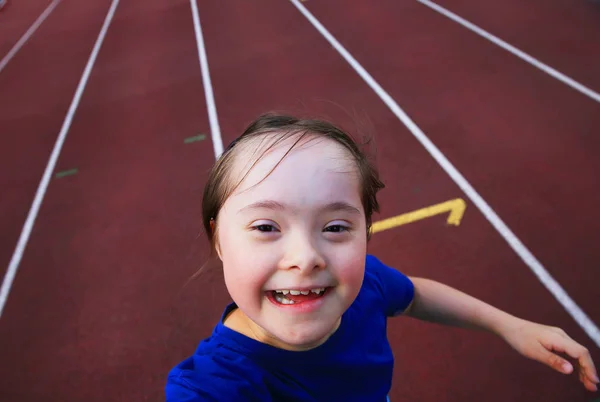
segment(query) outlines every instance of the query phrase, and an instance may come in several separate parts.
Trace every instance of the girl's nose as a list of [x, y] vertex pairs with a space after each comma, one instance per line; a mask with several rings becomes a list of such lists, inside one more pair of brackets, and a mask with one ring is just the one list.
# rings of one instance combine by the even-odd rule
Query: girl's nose
[[326, 265], [325, 259], [318, 246], [318, 242], [306, 235], [296, 235], [286, 240], [284, 248], [286, 248], [283, 254], [284, 256], [280, 264], [280, 269], [296, 269], [308, 274], [314, 270], [323, 269]]

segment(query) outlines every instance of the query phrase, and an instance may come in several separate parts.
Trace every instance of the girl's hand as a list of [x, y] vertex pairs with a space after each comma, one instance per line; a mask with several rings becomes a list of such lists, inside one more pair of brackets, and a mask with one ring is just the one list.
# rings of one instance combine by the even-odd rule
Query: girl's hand
[[519, 320], [500, 334], [513, 348], [526, 357], [541, 362], [562, 373], [569, 374], [573, 372], [573, 365], [556, 353], [563, 353], [576, 360], [578, 364], [579, 379], [589, 391], [597, 391], [598, 377], [597, 372], [588, 350], [569, 337], [562, 329], [543, 325], [523, 320]]

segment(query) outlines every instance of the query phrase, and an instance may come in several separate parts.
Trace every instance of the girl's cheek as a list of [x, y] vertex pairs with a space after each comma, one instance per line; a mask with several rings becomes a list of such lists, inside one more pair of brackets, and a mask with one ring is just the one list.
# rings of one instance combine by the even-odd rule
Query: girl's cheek
[[359, 286], [363, 279], [365, 262], [366, 246], [362, 244], [358, 243], [348, 248], [346, 252], [338, 255], [340, 264], [339, 263], [340, 270], [339, 275], [342, 276], [344, 281]]
[[229, 242], [226, 248], [223, 249], [224, 253], [223, 267], [226, 280], [233, 290], [239, 291], [243, 293], [252, 293], [263, 288], [265, 283], [273, 273], [273, 253], [269, 253], [265, 250], [244, 242]]

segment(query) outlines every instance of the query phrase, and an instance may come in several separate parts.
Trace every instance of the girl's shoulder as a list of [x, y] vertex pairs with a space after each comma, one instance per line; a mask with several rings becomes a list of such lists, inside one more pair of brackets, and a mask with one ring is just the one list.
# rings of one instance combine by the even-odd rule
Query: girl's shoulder
[[383, 263], [380, 259], [373, 255], [367, 254], [365, 262], [365, 276], [361, 293], [368, 294], [382, 303], [381, 305], [385, 312], [385, 315], [389, 317], [393, 316], [404, 310], [410, 303], [414, 296], [414, 286], [410, 278], [398, 269], [389, 266]]
[[270, 401], [271, 399], [265, 385], [265, 378], [268, 374], [255, 357], [261, 353], [260, 349], [263, 345], [240, 334], [230, 329], [223, 324], [225, 317], [238, 306], [231, 302], [224, 310], [220, 320], [210, 336], [200, 341], [193, 355], [189, 356], [171, 369], [167, 378], [166, 391], [167, 401], [187, 402], [236, 400], [253, 401]]

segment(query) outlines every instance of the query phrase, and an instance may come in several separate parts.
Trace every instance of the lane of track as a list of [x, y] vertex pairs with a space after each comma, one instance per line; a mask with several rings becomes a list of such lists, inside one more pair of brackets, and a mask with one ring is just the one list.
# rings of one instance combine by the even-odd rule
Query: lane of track
[[600, 3], [592, 1], [583, 1], [567, 2], [559, 0], [523, 2], [511, 0], [489, 4], [459, 0], [440, 0], [435, 2], [455, 13], [546, 63], [594, 90], [600, 93], [600, 46], [596, 40], [600, 35]]
[[[203, 336], [202, 329], [212, 325], [217, 317], [204, 318], [203, 306], [189, 296], [181, 297], [182, 286], [206, 256], [204, 245], [197, 237], [201, 227], [200, 209], [202, 184], [207, 170], [214, 160], [209, 137], [203, 141], [185, 142], [188, 138], [207, 133], [208, 125], [189, 1], [166, 2], [152, 1], [121, 2], [110, 27], [58, 163], [57, 170], [78, 169], [76, 174], [52, 180], [0, 325], [1, 389], [7, 400], [32, 401], [164, 400], [163, 386], [168, 369]], [[65, 29], [66, 22], [57, 19], [50, 27]], [[79, 38], [72, 35], [73, 43], [62, 43], [65, 47], [75, 46]], [[189, 316], [199, 320], [188, 325]]]
[[[359, 126], [376, 138], [378, 162], [389, 188], [381, 193], [383, 216], [388, 217], [461, 196], [461, 192], [411, 135], [346, 63], [290, 4], [274, 1], [264, 2], [260, 8], [243, 1], [232, 1], [225, 4], [200, 4], [200, 10], [204, 23], [208, 55], [225, 144], [229, 143], [256, 114], [272, 108], [319, 114], [336, 120], [351, 128]], [[587, 395], [572, 377], [561, 376], [534, 362], [527, 361], [514, 353], [502, 342], [489, 336], [433, 326], [405, 320], [394, 320], [390, 326], [391, 339], [398, 361], [391, 398], [420, 401], [481, 398], [489, 401], [520, 400], [576, 400]], [[376, 235], [370, 248], [389, 263], [409, 274], [427, 276], [457, 287], [523, 317], [561, 325], [580, 340], [586, 336], [531, 274], [500, 237], [473, 207], [469, 206], [463, 223], [456, 229], [446, 228], [442, 218], [425, 221]], [[349, 35], [355, 30], [371, 50], [388, 50], [369, 58], [369, 69], [376, 73], [396, 67], [389, 64], [389, 39], [399, 37], [388, 33], [391, 28], [411, 25], [410, 15], [395, 14], [392, 22], [389, 15], [379, 15], [371, 3], [307, 2], [326, 16], [338, 32]], [[419, 76], [413, 83], [411, 95], [420, 100], [418, 116], [426, 115], [430, 108], [424, 96], [442, 77]], [[366, 18], [378, 24], [368, 32], [364, 26]], [[371, 51], [361, 47], [358, 56]], [[523, 379], [527, 379], [528, 388], [522, 389]], [[382, 35], [376, 38], [369, 38], [374, 32]], [[475, 381], [472, 367], [478, 367]], [[223, 308], [215, 305], [215, 313]], [[260, 20], [269, 24], [254, 24]]]
[[14, 1], [3, 10], [0, 14], [0, 61], [10, 50], [28, 30], [36, 20], [53, 1], [51, 0], [33, 0], [31, 1]]
[[3, 277], [13, 253], [36, 191], [76, 89], [109, 7], [109, 0], [91, 3], [66, 2], [59, 4], [30, 40], [0, 74], [0, 149], [4, 150], [0, 161], [0, 186], [9, 190], [0, 199], [0, 225], [3, 229], [0, 235], [0, 271]]

